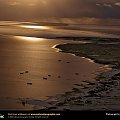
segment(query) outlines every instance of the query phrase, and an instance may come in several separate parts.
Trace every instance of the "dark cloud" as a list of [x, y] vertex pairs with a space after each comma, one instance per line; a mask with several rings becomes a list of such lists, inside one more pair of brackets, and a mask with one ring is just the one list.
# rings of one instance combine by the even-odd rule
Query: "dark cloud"
[[119, 16], [120, 10], [120, 4], [119, 0], [0, 0], [0, 19], [3, 20], [7, 20], [26, 19], [36, 18], [45, 17], [83, 17], [87, 17], [104, 18], [120, 18], [120, 14]]

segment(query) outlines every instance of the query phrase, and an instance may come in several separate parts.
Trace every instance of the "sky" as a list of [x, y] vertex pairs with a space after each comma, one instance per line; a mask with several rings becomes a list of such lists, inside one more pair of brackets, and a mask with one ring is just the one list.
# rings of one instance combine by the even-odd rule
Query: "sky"
[[120, 18], [120, 0], [0, 0], [0, 20], [12, 20], [23, 19], [27, 19], [36, 18], [45, 17], [70, 18], [79, 18], [84, 17], [103, 18], [109, 18], [116, 19]]

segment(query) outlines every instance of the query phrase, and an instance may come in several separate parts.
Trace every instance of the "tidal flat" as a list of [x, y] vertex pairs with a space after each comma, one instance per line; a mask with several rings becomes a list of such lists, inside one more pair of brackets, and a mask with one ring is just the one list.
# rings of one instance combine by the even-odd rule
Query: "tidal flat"
[[[18, 23], [15, 25], [10, 25], [15, 23], [13, 22], [8, 25], [1, 25], [0, 30], [0, 49], [1, 47], [0, 56], [1, 61], [0, 80], [0, 102], [1, 106], [0, 107], [1, 110], [38, 110], [42, 109], [47, 110], [87, 110], [104, 109], [108, 109], [108, 107], [103, 108], [103, 98], [107, 101], [106, 105], [110, 106], [108, 100], [114, 101], [113, 99], [115, 98], [115, 104], [112, 102], [116, 109], [120, 107], [116, 101], [116, 97], [112, 96], [120, 91], [115, 88], [117, 88], [119, 83], [117, 79], [119, 79], [119, 35], [115, 35], [103, 33], [92, 31], [87, 31], [72, 29], [68, 27], [68, 29], [63, 29], [61, 25], [59, 28], [48, 26], [40, 26], [40, 24], [33, 25], [33, 23]], [[111, 95], [110, 99], [106, 99], [106, 94], [107, 96], [109, 91], [113, 91], [115, 93]], [[119, 92], [117, 98], [119, 102]], [[116, 46], [113, 48], [114, 44]], [[102, 101], [98, 101], [101, 99]], [[116, 104], [118, 105], [116, 108]]]
[[[58, 110], [81, 110], [79, 111], [88, 110], [94, 111], [97, 110], [101, 110], [105, 111], [109, 110], [112, 111], [116, 110], [120, 110], [120, 61], [120, 56], [119, 52], [120, 48], [120, 39], [108, 38], [89, 38], [88, 41], [91, 41], [91, 43], [82, 44], [80, 43], [75, 44], [71, 43], [61, 45], [57, 45], [56, 48], [60, 49], [60, 52], [71, 53], [76, 55], [77, 56], [83, 57], [91, 59], [95, 62], [109, 66], [109, 70], [98, 75], [95, 79], [96, 80], [91, 82], [82, 80], [82, 84], [74, 84], [74, 88], [72, 90], [65, 93], [64, 94], [51, 97], [47, 100], [45, 102], [49, 104], [39, 109]], [[79, 38], [79, 40], [84, 40], [80, 38]], [[87, 38], [83, 38], [85, 39], [86, 42]], [[70, 38], [68, 39], [72, 39], [74, 38]]]

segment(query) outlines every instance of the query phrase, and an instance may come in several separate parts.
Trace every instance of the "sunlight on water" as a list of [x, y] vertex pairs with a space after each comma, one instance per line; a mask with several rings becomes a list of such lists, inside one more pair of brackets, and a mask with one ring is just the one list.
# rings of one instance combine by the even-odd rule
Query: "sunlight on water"
[[49, 29], [49, 27], [45, 26], [39, 26], [35, 25], [37, 26], [33, 25], [21, 25], [20, 27], [24, 28], [33, 29]]
[[32, 42], [37, 41], [42, 41], [46, 39], [42, 38], [32, 37], [20, 36], [14, 36], [14, 38], [27, 41], [34, 41]]

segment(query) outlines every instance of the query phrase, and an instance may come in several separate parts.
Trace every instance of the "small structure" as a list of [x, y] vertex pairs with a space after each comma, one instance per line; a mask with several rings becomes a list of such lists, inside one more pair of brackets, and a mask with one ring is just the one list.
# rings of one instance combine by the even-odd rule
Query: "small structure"
[[47, 78], [45, 77], [42, 78], [45, 80], [47, 80]]
[[23, 101], [22, 100], [22, 104], [24, 107], [26, 103]]
[[51, 75], [49, 75], [47, 76], [51, 77]]
[[75, 75], [79, 75], [79, 73], [75, 73]]
[[61, 78], [61, 76], [58, 76], [58, 78]]
[[58, 60], [60, 62], [63, 60]]
[[33, 84], [29, 82], [26, 84], [31, 85]]
[[29, 71], [25, 71], [25, 73], [29, 73]]
[[22, 71], [20, 74], [24, 74]]

